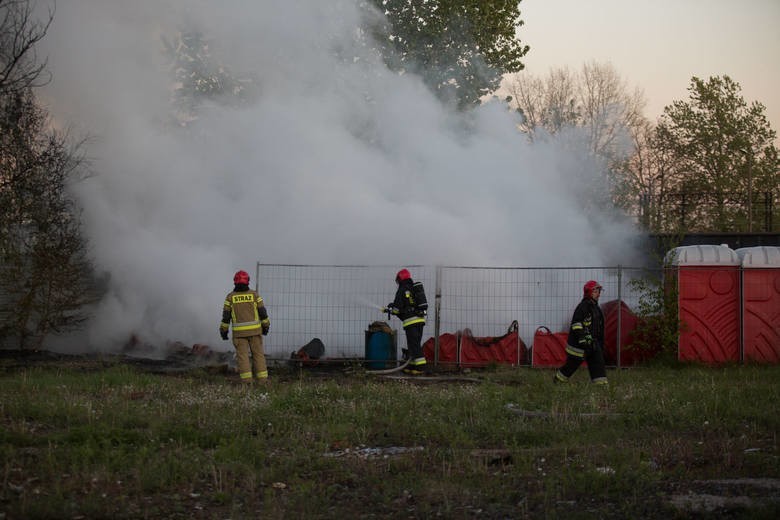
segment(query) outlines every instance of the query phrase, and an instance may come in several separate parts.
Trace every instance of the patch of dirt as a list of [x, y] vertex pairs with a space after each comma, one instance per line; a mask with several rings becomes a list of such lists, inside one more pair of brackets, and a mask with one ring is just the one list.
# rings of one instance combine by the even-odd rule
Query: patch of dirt
[[98, 352], [74, 354], [61, 353], [44, 350], [32, 350], [4, 349], [0, 350], [0, 371], [10, 372], [32, 367], [56, 367], [87, 371], [99, 370], [122, 364], [134, 366], [142, 370], [157, 373], [181, 373], [196, 369], [205, 369], [211, 372], [228, 373], [234, 370], [235, 361], [232, 353], [215, 351], [204, 345], [195, 345], [190, 347], [180, 344], [171, 344], [163, 352], [146, 349], [126, 349], [120, 353], [102, 353]]
[[734, 479], [696, 480], [691, 482], [686, 493], [682, 494], [674, 494], [669, 497], [669, 503], [677, 510], [689, 513], [703, 513], [730, 512], [748, 509], [780, 507], [780, 479], [762, 478], [757, 479], [749, 478]]

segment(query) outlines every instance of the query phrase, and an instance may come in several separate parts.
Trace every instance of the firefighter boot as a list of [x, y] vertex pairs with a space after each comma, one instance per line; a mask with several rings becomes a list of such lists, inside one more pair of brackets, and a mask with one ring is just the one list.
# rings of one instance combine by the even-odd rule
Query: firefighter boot
[[406, 375], [418, 376], [427, 375], [427, 365], [426, 360], [423, 356], [423, 358], [417, 358], [410, 360], [408, 365], [403, 371]]

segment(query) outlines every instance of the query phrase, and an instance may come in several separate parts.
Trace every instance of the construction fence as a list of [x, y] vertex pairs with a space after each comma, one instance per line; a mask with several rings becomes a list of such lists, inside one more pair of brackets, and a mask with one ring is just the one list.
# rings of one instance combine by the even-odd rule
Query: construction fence
[[[424, 282], [429, 308], [423, 340], [468, 329], [476, 337], [490, 337], [504, 335], [514, 320], [518, 323], [520, 337], [527, 348], [531, 348], [536, 330], [543, 326], [552, 331], [568, 331], [573, 310], [582, 298], [584, 282], [597, 279], [604, 289], [599, 303], [617, 300], [634, 309], [641, 296], [634, 281], [660, 279], [663, 271], [631, 267], [543, 268], [441, 266], [407, 265], [414, 280]], [[386, 321], [396, 332], [398, 352], [407, 347], [399, 319], [382, 314], [381, 308], [393, 300], [397, 287], [394, 278], [399, 267], [354, 265], [298, 265], [257, 263], [257, 288], [268, 308], [271, 320], [271, 332], [265, 339], [267, 356], [273, 360], [289, 359], [291, 354], [315, 338], [324, 342], [326, 358], [363, 358], [365, 354], [366, 332], [373, 322]], [[621, 329], [618, 317], [617, 344], [620, 351]]]

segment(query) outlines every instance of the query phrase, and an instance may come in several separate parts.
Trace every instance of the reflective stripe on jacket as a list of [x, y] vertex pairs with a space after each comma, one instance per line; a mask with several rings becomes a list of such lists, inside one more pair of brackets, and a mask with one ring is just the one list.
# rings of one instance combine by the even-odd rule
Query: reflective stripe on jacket
[[252, 290], [233, 291], [227, 295], [224, 304], [222, 321], [219, 328], [226, 331], [232, 322], [233, 337], [247, 337], [261, 334], [263, 325], [270, 326], [270, 321], [262, 299], [256, 291]]
[[[584, 298], [575, 309], [572, 319], [569, 331], [566, 352], [578, 357], [583, 357], [585, 348], [591, 347], [593, 342], [603, 346], [604, 336], [604, 316], [598, 304], [595, 300], [588, 298]], [[591, 339], [590, 343], [587, 338], [589, 335]]]
[[401, 281], [399, 285], [392, 305], [392, 313], [398, 316], [401, 320], [404, 328], [419, 323], [426, 324], [426, 315], [418, 310], [412, 294], [412, 289], [413, 281], [410, 279]]

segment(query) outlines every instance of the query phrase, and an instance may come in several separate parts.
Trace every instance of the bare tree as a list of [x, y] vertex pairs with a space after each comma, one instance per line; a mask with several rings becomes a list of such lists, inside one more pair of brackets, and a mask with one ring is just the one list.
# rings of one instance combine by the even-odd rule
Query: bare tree
[[567, 126], [574, 126], [578, 123], [576, 77], [568, 68], [557, 68], [551, 70], [544, 79], [523, 73], [514, 75], [506, 83], [504, 88], [512, 99], [511, 103], [524, 118], [520, 128], [533, 140], [537, 130], [542, 129], [554, 135]]
[[33, 17], [33, 7], [29, 0], [0, 0], [0, 92], [7, 93], [15, 92], [44, 85], [50, 80], [50, 76], [46, 70], [46, 60], [40, 61], [36, 51], [36, 45], [46, 34], [54, 16], [53, 10], [49, 10], [48, 17], [45, 21], [39, 21]]
[[577, 98], [577, 77], [568, 68], [552, 69], [548, 74], [543, 99], [542, 123], [544, 127], [552, 133], [557, 133], [567, 127], [576, 125], [581, 117], [581, 113]]
[[540, 128], [554, 135], [565, 128], [580, 127], [587, 131], [589, 147], [594, 154], [610, 160], [618, 160], [621, 154], [625, 154], [630, 143], [630, 128], [643, 124], [642, 112], [645, 106], [644, 93], [638, 89], [631, 91], [612, 65], [592, 62], [584, 65], [578, 74], [565, 67], [553, 69], [542, 79], [523, 73], [508, 76], [503, 86], [512, 98], [511, 105], [524, 115], [525, 123], [522, 129], [532, 135]]
[[0, 336], [15, 342], [19, 348], [38, 348], [47, 334], [63, 332], [77, 327], [87, 318], [81, 311], [83, 306], [96, 298], [86, 243], [82, 235], [79, 210], [68, 192], [68, 185], [86, 174], [82, 142], [73, 143], [68, 134], [52, 130], [46, 112], [38, 105], [31, 91], [27, 90], [0, 96], [0, 210], [0, 263], [4, 272], [0, 282], [0, 312], [5, 318], [0, 325]]
[[677, 220], [675, 215], [669, 212], [667, 202], [679, 189], [679, 175], [673, 155], [657, 140], [656, 125], [646, 120], [632, 127], [633, 153], [615, 168], [615, 175], [619, 180], [614, 183], [613, 198], [617, 206], [637, 215], [639, 222], [648, 230], [675, 229]]
[[578, 128], [584, 130], [584, 141], [593, 156], [604, 161], [608, 168], [607, 175], [603, 180], [609, 187], [610, 193], [605, 195], [600, 188], [592, 190], [593, 202], [602, 203], [611, 197], [613, 203], [620, 207], [636, 207], [631, 201], [631, 190], [636, 189], [639, 177], [625, 179], [629, 168], [637, 165], [627, 162], [636, 147], [644, 143], [641, 134], [648, 123], [642, 114], [646, 103], [641, 89], [631, 90], [611, 65], [592, 62], [584, 65], [578, 74], [567, 68], [554, 68], [542, 79], [522, 73], [507, 77], [503, 87], [512, 98], [510, 103], [523, 117], [521, 128], [533, 140], [540, 131], [556, 135], [567, 129]]
[[628, 152], [627, 145], [630, 130], [643, 123], [642, 113], [645, 107], [644, 93], [638, 89], [631, 91], [612, 65], [593, 62], [583, 65], [578, 84], [578, 101], [580, 122], [588, 131], [592, 151], [596, 154], [611, 160], [619, 160], [621, 155], [625, 156]]
[[83, 306], [96, 298], [86, 243], [81, 233], [80, 212], [68, 189], [70, 184], [85, 175], [87, 166], [82, 152], [84, 141], [74, 142], [67, 132], [55, 131], [46, 111], [38, 104], [33, 89], [49, 80], [44, 63], [39, 63], [34, 45], [43, 38], [52, 20], [52, 11], [46, 23], [37, 23], [31, 17], [31, 4], [25, 0], [0, 0], [0, 131], [0, 271], [0, 343], [12, 341], [20, 348], [40, 347], [47, 334], [62, 332], [77, 327], [86, 317], [82, 312]]

